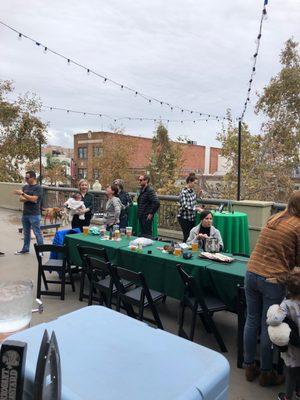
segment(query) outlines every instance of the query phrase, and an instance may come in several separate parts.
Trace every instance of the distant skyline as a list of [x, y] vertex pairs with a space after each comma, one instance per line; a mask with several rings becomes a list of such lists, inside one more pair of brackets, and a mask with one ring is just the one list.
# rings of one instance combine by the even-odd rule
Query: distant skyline
[[[212, 114], [225, 115], [227, 108], [231, 108], [234, 117], [240, 116], [246, 96], [256, 38], [258, 32], [263, 0], [223, 1], [168, 0], [138, 1], [112, 0], [108, 3], [102, 0], [82, 2], [52, 0], [41, 3], [36, 0], [11, 0], [0, 4], [0, 20], [45, 44], [49, 47], [110, 78], [154, 97], [182, 107]], [[190, 115], [148, 102], [87, 73], [50, 54], [43, 54], [43, 49], [25, 40], [18, 40], [16, 34], [0, 26], [0, 79], [13, 79], [16, 93], [34, 92], [40, 97], [44, 105], [118, 116], [176, 119], [194, 119]], [[285, 42], [291, 37], [298, 42], [300, 38], [300, 3], [292, 0], [269, 0], [267, 7], [268, 19], [264, 22], [261, 45], [250, 105], [244, 119], [249, 125], [251, 133], [258, 133], [265, 116], [254, 114], [253, 108], [257, 100], [256, 92], [260, 92], [280, 70], [279, 56]], [[88, 131], [110, 130], [114, 128], [122, 128], [125, 134], [152, 137], [155, 126], [153, 122], [127, 121], [115, 124], [103, 118], [70, 114], [48, 110], [40, 113], [41, 120], [49, 122], [48, 135], [48, 144], [73, 147], [73, 134]], [[221, 129], [221, 124], [214, 121], [195, 123], [171, 123], [167, 125], [171, 138], [186, 136], [202, 145], [220, 146], [215, 137]]]

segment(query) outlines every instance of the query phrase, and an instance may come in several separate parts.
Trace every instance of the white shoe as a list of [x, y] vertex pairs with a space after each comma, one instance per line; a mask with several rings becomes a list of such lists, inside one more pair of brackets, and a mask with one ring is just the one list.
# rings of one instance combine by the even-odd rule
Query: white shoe
[[22, 250], [21, 251], [17, 251], [13, 254], [17, 255], [20, 255], [29, 254], [29, 251], [26, 251]]

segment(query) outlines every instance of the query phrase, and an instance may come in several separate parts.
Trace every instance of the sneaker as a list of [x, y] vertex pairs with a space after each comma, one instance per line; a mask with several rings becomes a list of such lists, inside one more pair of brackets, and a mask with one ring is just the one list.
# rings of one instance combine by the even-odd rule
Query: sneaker
[[256, 377], [260, 375], [260, 370], [257, 364], [255, 363], [250, 365], [245, 366], [245, 376], [247, 381], [252, 382]]
[[278, 394], [278, 400], [289, 400], [289, 399], [286, 395], [285, 393], [281, 392], [279, 393]]
[[5, 255], [5, 253], [4, 252], [0, 252], [0, 257], [6, 256]]
[[29, 251], [21, 250], [22, 251], [17, 251], [13, 254], [18, 255], [29, 254]]
[[282, 375], [278, 375], [278, 374], [275, 370], [272, 370], [268, 371], [262, 371], [259, 377], [259, 384], [262, 386], [274, 386], [283, 384], [285, 380], [285, 377]]

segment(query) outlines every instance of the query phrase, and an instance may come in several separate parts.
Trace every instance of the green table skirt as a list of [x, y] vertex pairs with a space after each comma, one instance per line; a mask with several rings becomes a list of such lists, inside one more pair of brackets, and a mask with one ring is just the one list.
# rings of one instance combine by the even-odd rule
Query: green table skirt
[[[240, 254], [249, 256], [250, 254], [249, 236], [248, 217], [246, 213], [239, 212], [229, 213], [225, 212], [221, 213], [217, 212], [213, 212], [213, 223], [216, 228], [220, 231], [223, 241], [224, 245], [224, 252], [234, 254]], [[197, 214], [195, 223], [199, 225], [199, 214]]]
[[[133, 235], [135, 236], [139, 236], [140, 234], [140, 226], [137, 214], [137, 203], [133, 203], [129, 209], [128, 218], [128, 226], [131, 226], [133, 229]], [[155, 238], [159, 237], [158, 236], [158, 215], [159, 214], [155, 213], [153, 218], [152, 227], [152, 236]]]
[[[236, 310], [237, 289], [237, 285], [243, 285], [246, 268], [247, 258], [235, 257], [235, 261], [229, 264], [215, 262], [205, 259], [199, 259], [196, 251], [192, 259], [188, 260], [183, 259], [182, 255], [178, 257], [163, 252], [157, 248], [162, 247], [165, 243], [155, 241], [152, 246], [148, 246], [140, 252], [130, 250], [129, 245], [129, 239], [125, 238], [117, 242], [108, 240], [104, 241], [98, 236], [77, 234], [73, 235], [67, 235], [65, 240], [68, 248], [68, 255], [71, 262], [76, 265], [81, 265], [81, 261], [77, 249], [77, 244], [94, 247], [102, 247], [107, 250], [108, 258], [113, 264], [139, 272], [143, 273], [150, 288], [164, 293], [168, 296], [178, 299], [182, 298], [184, 287], [176, 267], [178, 263], [182, 264], [186, 272], [195, 277], [197, 282], [205, 292], [211, 292], [219, 296], [232, 311]], [[149, 250], [153, 254], [148, 254]]]

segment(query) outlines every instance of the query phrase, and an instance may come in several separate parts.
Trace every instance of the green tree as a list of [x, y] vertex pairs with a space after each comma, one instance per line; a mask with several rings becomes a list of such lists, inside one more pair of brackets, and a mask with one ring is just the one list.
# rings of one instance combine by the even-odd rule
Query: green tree
[[152, 183], [160, 194], [178, 194], [178, 189], [175, 184], [179, 176], [180, 167], [182, 162], [182, 151], [179, 143], [172, 142], [169, 137], [167, 128], [160, 122], [157, 127], [152, 140], [152, 153], [151, 153], [149, 169]]
[[[300, 70], [299, 55], [297, 51], [298, 44], [291, 39], [286, 42], [284, 49], [281, 53], [280, 61], [282, 65], [281, 71], [273, 77], [260, 95], [256, 107], [256, 113], [263, 112], [268, 118], [267, 122], [263, 122], [261, 134], [251, 135], [246, 123], [242, 122], [242, 148], [241, 171], [241, 199], [254, 199], [286, 202], [293, 188], [292, 176], [295, 169], [299, 164], [300, 144]], [[217, 138], [222, 144], [221, 154], [228, 159], [228, 172], [225, 177], [220, 196], [225, 197], [235, 198], [237, 187], [237, 147], [238, 129], [233, 126], [231, 116], [228, 112], [229, 122], [226, 130], [218, 134]]]
[[7, 95], [11, 94], [14, 89], [11, 81], [0, 81], [0, 181], [6, 181], [19, 182], [21, 178], [19, 171], [19, 165], [35, 160], [39, 154], [39, 143], [46, 143], [45, 131], [47, 126], [35, 115], [41, 110], [41, 104], [35, 95], [31, 95], [27, 94], [18, 98], [17, 100], [12, 102], [7, 100]]
[[46, 153], [46, 165], [43, 172], [44, 176], [43, 177], [50, 182], [50, 185], [52, 185], [56, 186], [61, 183], [66, 184], [70, 182], [70, 176], [67, 176], [66, 171], [66, 167], [69, 166], [69, 162], [65, 161], [62, 161], [52, 155], [48, 153], [47, 155]]

